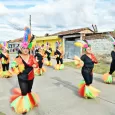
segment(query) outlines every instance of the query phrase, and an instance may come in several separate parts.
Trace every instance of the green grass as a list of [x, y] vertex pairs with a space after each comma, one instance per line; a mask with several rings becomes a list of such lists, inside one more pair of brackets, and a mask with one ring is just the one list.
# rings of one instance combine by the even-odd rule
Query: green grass
[[[94, 73], [103, 74], [109, 72], [110, 66], [110, 64], [107, 64], [103, 62], [98, 62], [100, 63], [96, 64], [95, 63], [94, 70], [93, 69]], [[64, 63], [65, 65], [66, 66], [67, 66], [75, 68], [77, 67], [75, 66], [74, 62], [68, 62]], [[115, 73], [113, 73], [114, 78], [115, 77]]]
[[12, 53], [14, 52], [8, 54], [18, 54], [16, 52]]
[[5, 114], [1, 112], [0, 111], [0, 115], [7, 115]]

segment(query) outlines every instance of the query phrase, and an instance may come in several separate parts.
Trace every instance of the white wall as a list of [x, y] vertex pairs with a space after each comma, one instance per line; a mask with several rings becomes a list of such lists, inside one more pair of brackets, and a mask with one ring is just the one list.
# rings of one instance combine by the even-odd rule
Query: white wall
[[92, 51], [96, 54], [110, 54], [113, 49], [113, 47], [112, 42], [111, 42], [106, 39], [97, 39], [95, 40], [88, 40], [88, 43], [91, 44], [92, 48]]

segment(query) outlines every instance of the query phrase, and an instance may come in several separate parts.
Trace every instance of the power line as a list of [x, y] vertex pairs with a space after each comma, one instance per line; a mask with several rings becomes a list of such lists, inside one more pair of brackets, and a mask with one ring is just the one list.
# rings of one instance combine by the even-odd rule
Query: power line
[[8, 21], [9, 22], [9, 26], [16, 30], [21, 31], [25, 30], [24, 29], [24, 28], [19, 27], [19, 25], [14, 24]]

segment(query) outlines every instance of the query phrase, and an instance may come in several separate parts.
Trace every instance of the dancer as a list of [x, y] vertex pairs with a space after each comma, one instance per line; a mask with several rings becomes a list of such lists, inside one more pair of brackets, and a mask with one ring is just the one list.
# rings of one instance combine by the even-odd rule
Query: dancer
[[43, 43], [40, 48], [41, 48], [42, 54], [43, 56], [45, 53], [45, 45]]
[[49, 61], [45, 62], [47, 66], [52, 66], [51, 59], [51, 57], [52, 49], [50, 44], [47, 44], [45, 54], [47, 58], [47, 60]]
[[[28, 34], [25, 36], [28, 36], [28, 39], [24, 37], [24, 41], [20, 44], [20, 49], [21, 53], [16, 57], [15, 61], [11, 64], [12, 70], [9, 72], [12, 72], [12, 74], [16, 73], [18, 77], [19, 87], [20, 85], [20, 90], [16, 88], [11, 91], [15, 94], [12, 96], [11, 95], [10, 103], [11, 101], [11, 106], [14, 111], [19, 114], [25, 114], [35, 107], [38, 106], [39, 101], [38, 96], [34, 93], [31, 92], [34, 80], [34, 72], [33, 68], [39, 67], [38, 66], [38, 64], [34, 57], [34, 56], [29, 54], [29, 51], [32, 47], [32, 40], [31, 42], [30, 38]], [[29, 28], [26, 28], [25, 31], [30, 31]]]
[[[64, 69], [63, 59], [64, 53], [61, 46], [60, 44], [59, 47], [58, 45], [54, 54], [56, 58], [57, 64], [55, 67], [56, 70], [60, 70]], [[60, 65], [60, 63], [61, 63], [61, 64]]]
[[84, 46], [85, 54], [81, 56], [81, 59], [75, 57], [76, 63], [76, 65], [80, 67], [81, 65], [82, 69], [81, 72], [84, 79], [79, 85], [79, 91], [78, 91], [80, 95], [81, 96], [87, 98], [95, 98], [97, 95], [98, 97], [98, 95], [100, 91], [92, 87], [91, 85], [93, 81], [93, 72], [94, 64], [97, 64], [97, 60], [93, 54], [92, 55], [91, 49], [91, 45], [87, 44], [85, 45]]
[[0, 55], [2, 66], [2, 71], [0, 72], [0, 76], [6, 78], [12, 77], [11, 76], [11, 75], [9, 71], [9, 60], [10, 62], [9, 54], [7, 46], [7, 44], [5, 41], [4, 44], [2, 48], [2, 51]]
[[36, 47], [35, 50], [35, 56], [38, 52], [38, 49], [40, 48]]
[[35, 57], [38, 63], [39, 66], [40, 67], [35, 69], [35, 73], [36, 75], [40, 75], [40, 77], [43, 73], [44, 71], [45, 73], [45, 68], [43, 67], [44, 57], [43, 50], [44, 49], [40, 48], [37, 50], [36, 51]]
[[115, 70], [115, 41], [113, 44], [114, 49], [111, 53], [112, 60], [109, 73], [106, 73], [103, 75], [103, 79], [105, 83], [110, 84], [113, 82], [113, 78], [112, 75]]

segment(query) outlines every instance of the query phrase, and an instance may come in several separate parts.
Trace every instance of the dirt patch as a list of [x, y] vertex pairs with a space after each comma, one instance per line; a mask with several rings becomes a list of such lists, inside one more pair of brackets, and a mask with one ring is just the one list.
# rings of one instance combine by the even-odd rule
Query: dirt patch
[[96, 57], [98, 61], [103, 63], [106, 64], [110, 64], [112, 60], [111, 57], [111, 55], [109, 54], [104, 54], [102, 55], [96, 54]]

